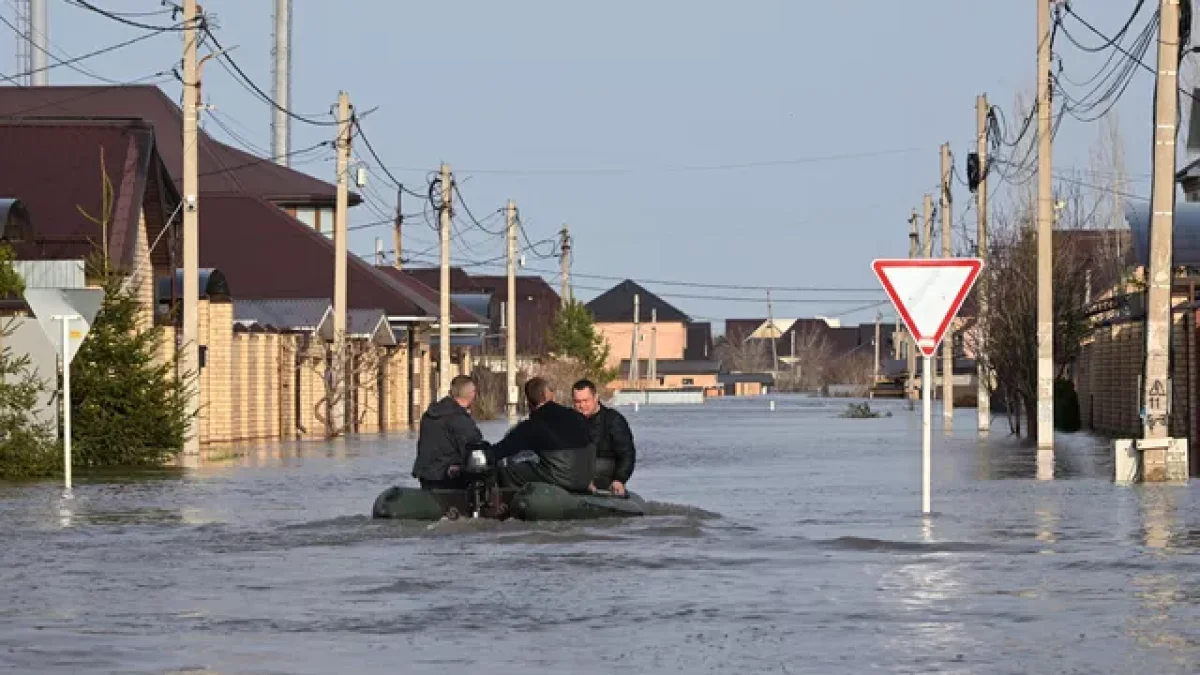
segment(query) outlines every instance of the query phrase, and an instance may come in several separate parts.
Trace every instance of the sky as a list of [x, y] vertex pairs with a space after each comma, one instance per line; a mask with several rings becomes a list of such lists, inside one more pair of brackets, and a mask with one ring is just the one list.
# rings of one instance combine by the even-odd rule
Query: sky
[[[940, 144], [949, 142], [962, 176], [967, 153], [975, 149], [975, 98], [982, 92], [1011, 119], [1016, 94], [1032, 95], [1037, 37], [1035, 2], [743, 0], [737, 3], [691, 0], [582, 2], [465, 0], [454, 3], [294, 0], [292, 111], [328, 120], [340, 90], [349, 92], [368, 138], [392, 174], [419, 193], [442, 161], [451, 165], [469, 208], [481, 221], [514, 199], [531, 240], [553, 238], [565, 223], [574, 238], [572, 272], [576, 296], [588, 300], [623, 278], [744, 286], [771, 286], [775, 317], [839, 316], [844, 323], [873, 322], [877, 310], [893, 315], [880, 288], [869, 267], [873, 258], [908, 256], [908, 215], [939, 182]], [[214, 61], [204, 67], [205, 130], [220, 140], [269, 156], [271, 109]], [[272, 0], [209, 0], [200, 4], [215, 18], [216, 34], [236, 62], [264, 91], [271, 92]], [[48, 0], [51, 53], [67, 59], [143, 34], [64, 0]], [[1140, 70], [1116, 105], [1133, 193], [1148, 196], [1153, 74]], [[765, 290], [646, 284], [698, 321], [766, 317]], [[78, 64], [94, 74], [123, 83], [170, 70], [181, 60], [181, 34], [168, 33]], [[1086, 168], [1101, 125], [1066, 118], [1055, 140], [1055, 172]], [[360, 143], [355, 150], [371, 169], [365, 204], [351, 209], [351, 227], [391, 216], [397, 191]], [[464, 233], [451, 249], [454, 263], [502, 257], [504, 240], [475, 228], [461, 211]], [[1134, 0], [1074, 0], [1073, 11], [1110, 36], [1130, 15]], [[419, 217], [406, 222], [404, 248], [436, 264], [436, 233]], [[1085, 81], [1103, 62], [1062, 40], [1054, 46], [1067, 75]], [[333, 182], [333, 151], [328, 147], [294, 158], [293, 167]], [[391, 228], [385, 225], [350, 232], [350, 251], [371, 257], [376, 236], [391, 250]], [[292, 150], [332, 139], [333, 128], [292, 123]], [[0, 74], [16, 74], [17, 35], [0, 25]], [[92, 0], [113, 12], [157, 12], [160, 0]], [[527, 252], [526, 264], [558, 288], [558, 261]], [[50, 71], [50, 84], [94, 84], [93, 77], [60, 66]], [[956, 182], [954, 212], [959, 217], [973, 196]], [[1075, 22], [1071, 34], [1093, 45], [1102, 42]], [[177, 101], [181, 85], [168, 74], [162, 88]], [[0, 15], [13, 20], [16, 0], [0, 0]], [[170, 14], [139, 17], [138, 21], [168, 25]], [[408, 198], [403, 210], [420, 211], [416, 198]], [[502, 223], [497, 216], [484, 224], [495, 232]], [[1145, 9], [1133, 32], [1151, 18]], [[502, 274], [501, 266], [474, 269]], [[1144, 61], [1154, 66], [1153, 46]]]

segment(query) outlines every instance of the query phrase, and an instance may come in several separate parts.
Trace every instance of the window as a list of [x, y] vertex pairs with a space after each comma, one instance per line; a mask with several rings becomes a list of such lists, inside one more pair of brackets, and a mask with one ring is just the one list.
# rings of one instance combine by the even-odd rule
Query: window
[[689, 386], [694, 385], [694, 378], [683, 378], [681, 383], [685, 386]]

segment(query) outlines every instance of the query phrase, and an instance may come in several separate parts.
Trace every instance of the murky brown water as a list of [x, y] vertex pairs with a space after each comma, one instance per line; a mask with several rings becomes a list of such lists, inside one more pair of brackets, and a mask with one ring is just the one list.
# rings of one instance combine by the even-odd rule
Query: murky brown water
[[[962, 410], [952, 438], [935, 433], [932, 523], [920, 518], [919, 414], [888, 402], [896, 417], [873, 420], [837, 419], [844, 402], [782, 397], [773, 414], [764, 400], [720, 401], [693, 408], [646, 408], [630, 415], [641, 453], [633, 488], [660, 504], [651, 518], [586, 524], [448, 523], [429, 526], [369, 520], [371, 501], [387, 484], [409, 480], [413, 440], [370, 438], [259, 449], [246, 458], [198, 469], [84, 483], [67, 502], [56, 485], [0, 488], [0, 670], [35, 673], [701, 673], [1182, 673], [1200, 670], [1200, 489], [1114, 486], [1108, 450], [1084, 437], [1062, 438], [1052, 480], [1040, 480], [1036, 453], [998, 434], [983, 444], [973, 434], [973, 411]], [[484, 432], [494, 440], [503, 428], [488, 424]]]

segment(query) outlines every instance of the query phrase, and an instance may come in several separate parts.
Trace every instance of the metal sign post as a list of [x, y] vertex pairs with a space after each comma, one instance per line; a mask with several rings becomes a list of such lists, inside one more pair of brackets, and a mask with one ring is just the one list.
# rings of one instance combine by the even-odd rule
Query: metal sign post
[[72, 487], [72, 445], [71, 426], [70, 361], [68, 357], [68, 350], [70, 343], [70, 321], [82, 319], [77, 315], [54, 315], [53, 320], [61, 322], [62, 328], [61, 359], [62, 383], [62, 408], [64, 463], [64, 481], [66, 490], [70, 491]]
[[[931, 421], [933, 367], [932, 361], [943, 338], [979, 275], [984, 262], [977, 258], [943, 258], [939, 259], [897, 259], [877, 260], [872, 263], [873, 269], [922, 353], [922, 513], [927, 515], [931, 514]], [[943, 372], [943, 378], [953, 378], [953, 372]]]

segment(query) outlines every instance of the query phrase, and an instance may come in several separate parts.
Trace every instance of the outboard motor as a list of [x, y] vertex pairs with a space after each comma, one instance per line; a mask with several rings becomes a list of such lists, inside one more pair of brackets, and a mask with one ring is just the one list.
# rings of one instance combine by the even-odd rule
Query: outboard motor
[[467, 444], [468, 458], [464, 471], [468, 480], [468, 486], [467, 493], [469, 506], [473, 518], [479, 518], [487, 502], [490, 481], [494, 471], [489, 460], [490, 456], [490, 444], [486, 441], [480, 441]]

